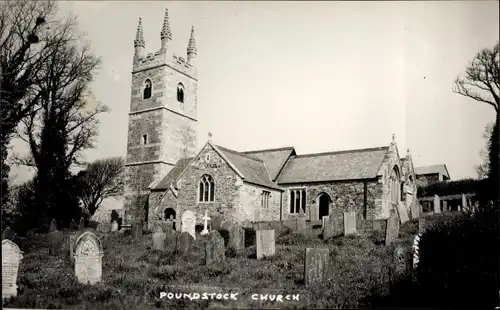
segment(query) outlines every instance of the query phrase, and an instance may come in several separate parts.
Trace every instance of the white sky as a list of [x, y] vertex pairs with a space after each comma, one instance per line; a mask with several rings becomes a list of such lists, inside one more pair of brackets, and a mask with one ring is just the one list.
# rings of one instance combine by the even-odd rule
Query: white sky
[[[175, 51], [184, 58], [191, 26], [195, 26], [198, 51], [197, 61], [199, 73], [198, 114], [198, 148], [202, 147], [211, 131], [215, 143], [240, 151], [293, 145], [300, 154], [389, 145], [393, 132], [402, 157], [410, 147], [415, 165], [446, 164], [452, 179], [475, 177], [474, 165], [480, 163], [478, 152], [485, 145], [482, 136], [485, 125], [494, 120], [494, 110], [490, 107], [452, 93], [452, 83], [479, 50], [493, 47], [499, 36], [498, 1], [387, 2], [267, 2], [225, 2], [120, 1], [92, 2], [76, 1], [60, 3], [62, 14], [71, 11], [79, 17], [80, 29], [85, 32], [95, 54], [102, 57], [102, 65], [93, 85], [94, 97], [111, 107], [111, 113], [103, 115], [98, 147], [85, 153], [88, 161], [103, 157], [125, 156], [134, 40], [138, 18], [142, 17], [147, 54], [159, 49], [164, 10], [168, 6]], [[24, 181], [32, 175], [25, 169], [14, 168], [12, 172], [16, 182]], [[24, 149], [16, 142], [14, 146], [18, 152]]]

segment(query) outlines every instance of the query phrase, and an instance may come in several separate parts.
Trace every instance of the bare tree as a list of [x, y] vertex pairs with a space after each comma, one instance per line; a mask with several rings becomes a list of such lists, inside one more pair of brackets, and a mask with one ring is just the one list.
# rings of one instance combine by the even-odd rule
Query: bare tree
[[[500, 44], [498, 41], [492, 49], [484, 49], [477, 54], [466, 69], [464, 76], [456, 79], [453, 85], [453, 91], [456, 93], [482, 103], [488, 104], [494, 108], [496, 115], [496, 126], [500, 126]], [[496, 167], [494, 174], [495, 191], [500, 195], [500, 182], [497, 181], [500, 174], [500, 152], [496, 151], [495, 158], [496, 163], [490, 162], [490, 167]], [[500, 144], [500, 137], [497, 136], [493, 141]], [[500, 135], [500, 130], [497, 130], [497, 135]], [[500, 196], [498, 196], [498, 202], [500, 205]], [[495, 148], [498, 150], [498, 146]]]
[[82, 202], [84, 207], [91, 217], [99, 207], [103, 200], [107, 198], [122, 196], [124, 188], [123, 185], [124, 163], [124, 159], [120, 157], [112, 157], [110, 158], [96, 160], [88, 165], [87, 169], [80, 172], [78, 176]]

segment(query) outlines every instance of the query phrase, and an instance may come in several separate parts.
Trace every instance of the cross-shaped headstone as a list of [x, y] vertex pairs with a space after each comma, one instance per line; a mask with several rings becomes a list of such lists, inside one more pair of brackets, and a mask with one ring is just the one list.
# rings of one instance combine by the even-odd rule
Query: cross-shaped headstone
[[201, 235], [205, 235], [209, 233], [208, 228], [208, 220], [212, 219], [209, 217], [208, 216], [208, 210], [205, 210], [205, 214], [203, 218], [202, 218], [204, 221], [204, 228], [201, 233]]

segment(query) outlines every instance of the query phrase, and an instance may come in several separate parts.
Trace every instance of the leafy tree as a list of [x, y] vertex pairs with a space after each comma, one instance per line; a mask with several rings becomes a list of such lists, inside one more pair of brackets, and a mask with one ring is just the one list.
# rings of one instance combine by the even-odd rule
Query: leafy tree
[[486, 125], [483, 135], [483, 137], [485, 141], [485, 147], [480, 150], [479, 155], [482, 160], [482, 163], [476, 166], [475, 168], [479, 179], [483, 179], [488, 178], [488, 176], [490, 169], [490, 160], [489, 155], [490, 141], [492, 133], [494, 127], [494, 123], [489, 123], [491, 124]]
[[500, 112], [499, 110], [500, 104], [500, 44], [498, 41], [495, 46], [491, 49], [486, 48], [477, 53], [466, 69], [464, 77], [459, 77], [455, 80], [453, 90], [456, 93], [482, 103], [487, 104], [494, 108], [496, 115], [495, 130], [490, 141], [496, 142], [494, 146], [490, 145], [489, 151], [490, 165], [490, 174], [489, 172], [490, 187], [489, 191], [497, 199], [500, 205], [500, 192], [498, 179], [500, 174], [500, 156], [498, 144], [500, 140], [498, 136], [500, 132], [497, 127], [500, 123]]
[[89, 164], [87, 168], [78, 174], [80, 190], [81, 191], [80, 195], [84, 209], [88, 212], [89, 216], [92, 216], [104, 199], [111, 197], [117, 197], [123, 195], [123, 185], [124, 159], [120, 157], [111, 157], [113, 158], [99, 159]]

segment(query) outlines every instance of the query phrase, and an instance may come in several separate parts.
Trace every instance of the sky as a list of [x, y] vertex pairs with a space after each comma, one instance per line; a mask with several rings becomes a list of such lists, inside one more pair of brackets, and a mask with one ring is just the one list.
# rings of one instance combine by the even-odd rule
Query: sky
[[[126, 155], [127, 132], [130, 95], [133, 46], [138, 20], [142, 16], [147, 54], [159, 50], [164, 11], [168, 7], [173, 38], [172, 47], [177, 54], [185, 58], [191, 26], [195, 27], [198, 75], [198, 121], [197, 144], [199, 149], [204, 145], [211, 131], [213, 143], [239, 151], [294, 146], [298, 154], [376, 147], [389, 145], [394, 133], [401, 157], [410, 149], [415, 166], [446, 164], [452, 179], [476, 177], [474, 166], [482, 162], [478, 152], [486, 144], [482, 137], [485, 126], [494, 120], [494, 108], [451, 92], [453, 81], [482, 48], [492, 48], [499, 38], [499, 13], [497, 1], [457, 1], [315, 2], [227, 1], [221, 2], [129, 1], [59, 2], [61, 15], [72, 13], [78, 17], [79, 29], [84, 32], [93, 52], [103, 60], [92, 86], [96, 99], [110, 107], [111, 112], [100, 117], [100, 132], [96, 148], [86, 151], [84, 159], [91, 161], [99, 158]], [[11, 173], [16, 183], [25, 182], [33, 173], [24, 168], [13, 168]], [[15, 140], [13, 149], [22, 153], [26, 148]]]

